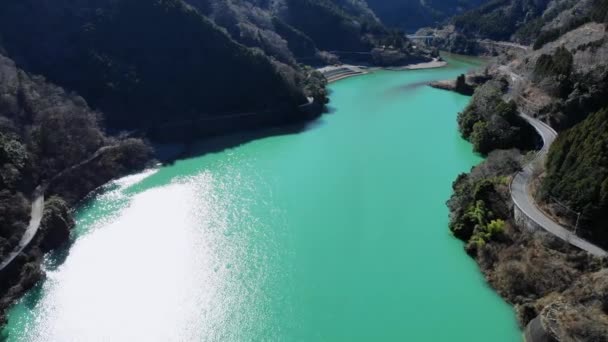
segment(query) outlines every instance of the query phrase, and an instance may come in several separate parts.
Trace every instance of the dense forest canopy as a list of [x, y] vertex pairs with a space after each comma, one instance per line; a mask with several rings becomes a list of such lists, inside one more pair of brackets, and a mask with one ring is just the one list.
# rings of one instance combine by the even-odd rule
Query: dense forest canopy
[[[288, 110], [305, 102], [305, 96], [299, 84], [301, 76], [295, 71], [290, 75], [282, 75], [270, 60], [261, 53], [246, 48], [236, 43], [215, 25], [179, 0], [107, 1], [93, 1], [94, 8], [89, 1], [46, 2], [34, 0], [9, 0], [0, 4], [0, 31], [6, 51], [30, 70], [45, 75], [56, 83], [77, 91], [93, 105], [105, 111], [109, 125], [121, 127], [138, 127], [144, 120], [149, 123], [165, 121], [171, 118], [191, 118], [196, 116], [239, 111], [284, 108]], [[32, 45], [32, 41], [45, 41], [44, 46]]]
[[465, 33], [495, 40], [509, 40], [516, 31], [530, 20], [541, 15], [547, 7], [551, 0], [491, 0], [491, 1], [477, 8], [454, 18], [453, 23], [459, 30]]
[[502, 149], [517, 148], [526, 150], [534, 147], [534, 131], [525, 121], [518, 116], [516, 105], [512, 102], [505, 102], [502, 97], [507, 85], [502, 81], [491, 81], [476, 89], [471, 101], [464, 111], [458, 114], [458, 125], [462, 136], [473, 144], [475, 151], [486, 154], [496, 149]]
[[608, 107], [595, 113], [571, 129], [560, 134], [551, 148], [547, 162], [547, 174], [542, 185], [541, 195], [551, 202], [551, 197], [559, 199], [576, 211], [581, 212], [581, 227], [583, 232], [605, 246], [608, 246]]

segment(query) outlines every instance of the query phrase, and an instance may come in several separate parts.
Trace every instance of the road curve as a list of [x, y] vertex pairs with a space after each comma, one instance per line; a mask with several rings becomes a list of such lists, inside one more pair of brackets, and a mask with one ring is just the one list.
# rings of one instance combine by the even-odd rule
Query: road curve
[[[535, 163], [531, 162], [522, 169], [514, 178], [511, 184], [511, 196], [514, 203], [527, 217], [548, 232], [572, 245], [584, 250], [593, 255], [598, 256], [606, 256], [607, 252], [601, 248], [577, 236], [570, 231], [555, 222], [539, 209], [534, 200], [530, 192], [530, 184], [533, 178], [533, 174]], [[535, 160], [545, 158], [551, 145], [557, 137], [557, 132], [548, 125], [537, 119], [531, 117], [521, 112], [520, 116], [533, 126], [543, 140], [543, 147], [537, 154]]]
[[31, 204], [31, 210], [30, 221], [17, 247], [14, 251], [9, 254], [0, 264], [0, 272], [10, 264], [30, 243], [36, 234], [40, 225], [44, 209], [44, 194], [45, 186], [38, 186], [33, 193], [33, 200]]
[[510, 48], [519, 49], [526, 51], [530, 48], [527, 46], [511, 42], [502, 41], [484, 40], [480, 40], [478, 41], [480, 44], [484, 44], [498, 46]]
[[81, 162], [65, 169], [58, 173], [47, 182], [37, 186], [34, 191], [32, 197], [30, 221], [18, 245], [0, 264], [0, 272], [4, 270], [31, 242], [38, 231], [43, 216], [44, 208], [44, 194], [49, 185], [50, 184], [65, 174], [85, 165], [98, 158], [108, 150], [115, 148], [120, 145], [115, 145], [103, 146], [88, 158]]

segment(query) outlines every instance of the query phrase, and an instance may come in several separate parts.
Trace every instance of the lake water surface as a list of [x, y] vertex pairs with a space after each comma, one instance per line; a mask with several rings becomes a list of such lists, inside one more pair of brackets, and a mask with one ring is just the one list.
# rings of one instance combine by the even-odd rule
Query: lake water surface
[[464, 253], [462, 244], [449, 234], [446, 201], [451, 193], [451, 181], [481, 160], [457, 133], [456, 116], [466, 105], [470, 98], [424, 86], [431, 80], [453, 78], [478, 64], [473, 61], [452, 57], [448, 68], [412, 71], [381, 71], [331, 84], [331, 111], [299, 133], [272, 136], [121, 179], [110, 184], [78, 210], [73, 245], [66, 251], [49, 256], [45, 266], [49, 278], [29, 293], [10, 311], [9, 323], [1, 333], [11, 341], [478, 341], [509, 342], [521, 340], [512, 308], [488, 287], [474, 262]]

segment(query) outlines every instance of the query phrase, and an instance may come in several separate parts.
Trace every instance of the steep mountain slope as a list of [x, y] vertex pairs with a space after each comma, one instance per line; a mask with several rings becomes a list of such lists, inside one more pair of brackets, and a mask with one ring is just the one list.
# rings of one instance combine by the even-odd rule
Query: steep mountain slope
[[[56, 83], [79, 92], [94, 106], [106, 112], [108, 124], [114, 127], [139, 128], [144, 122], [149, 125], [168, 121], [209, 117], [242, 111], [277, 110], [287, 117], [297, 112], [296, 107], [306, 102], [303, 82], [307, 78], [300, 70], [274, 63], [261, 53], [246, 48], [236, 43], [218, 27], [180, 0], [72, 1], [9, 0], [0, 3], [0, 31], [6, 52], [27, 69], [44, 75]], [[278, 122], [290, 119], [277, 117]]]
[[[44, 75], [57, 84], [79, 92], [94, 107], [105, 111], [108, 125], [112, 127], [135, 129], [141, 128], [144, 121], [146, 126], [157, 126], [170, 122], [220, 117], [237, 113], [274, 111], [275, 115], [266, 115], [262, 121], [269, 123], [282, 123], [302, 120], [310, 116], [302, 114], [298, 108], [312, 95], [321, 105], [325, 101], [322, 81], [297, 63], [333, 63], [339, 58], [357, 58], [362, 62], [388, 64], [383, 54], [394, 56], [390, 63], [404, 63], [430, 60], [427, 53], [414, 49], [402, 34], [386, 29], [361, 0], [287, 0], [274, 2], [247, 0], [220, 1], [216, 0], [141, 0], [59, 0], [51, 3], [41, 0], [8, 0], [0, 3], [0, 44], [10, 56], [26, 70]], [[208, 128], [205, 133], [224, 132], [228, 124], [220, 128]], [[256, 120], [248, 119], [247, 123], [235, 124], [250, 127]], [[325, 51], [337, 51], [334, 55]]]
[[518, 33], [520, 37], [528, 36], [534, 39], [534, 49], [539, 49], [545, 44], [555, 40], [564, 34], [581, 26], [587, 23], [592, 22], [604, 23], [608, 22], [608, 1], [604, 0], [589, 0], [571, 1], [563, 0], [561, 1], [553, 1], [551, 7], [539, 18], [532, 22], [526, 27], [522, 27]]
[[582, 228], [581, 233], [596, 241], [602, 242], [608, 246], [608, 109], [603, 109], [591, 115], [581, 123], [561, 134], [552, 147], [547, 159], [547, 176], [542, 184], [541, 195], [550, 201], [550, 197], [562, 199], [570, 207], [583, 215], [579, 223]]
[[[496, 56], [505, 51], [514, 48], [522, 49], [523, 47], [532, 45], [536, 49], [568, 32], [589, 22], [605, 22], [608, 6], [604, 0], [493, 0], [483, 5], [454, 17], [443, 27], [435, 28], [431, 27], [419, 29], [418, 35], [434, 35], [431, 45], [435, 47], [452, 52], [475, 55], [483, 54]], [[497, 41], [501, 44], [490, 44], [479, 42], [483, 40]]]
[[608, 41], [606, 35], [606, 25], [602, 23], [588, 23], [564, 34], [554, 41], [546, 44], [540, 49], [530, 51], [524, 55], [514, 58], [508, 67], [524, 77], [526, 81], [515, 90], [516, 94], [521, 100], [521, 106], [549, 122], [554, 126], [561, 129], [570, 127], [586, 118], [590, 114], [602, 108], [608, 95], [608, 61], [606, 57], [608, 53]]
[[546, 175], [542, 183], [538, 196], [547, 208], [573, 225], [577, 224], [572, 214], [563, 212], [563, 204], [581, 214], [578, 224], [579, 232], [584, 236], [604, 246], [608, 246], [605, 190], [606, 176], [604, 171], [608, 152], [605, 130], [608, 119], [606, 112], [608, 105], [608, 1], [604, 0], [580, 1], [573, 10], [566, 11], [544, 26], [542, 31], [551, 33], [540, 37], [552, 37], [535, 45], [538, 49], [530, 52], [524, 61], [515, 68], [531, 80], [521, 91], [522, 97], [529, 103], [533, 102], [537, 114], [559, 129], [566, 129], [551, 148], [546, 167]]
[[493, 0], [480, 7], [455, 17], [452, 21], [457, 30], [462, 33], [472, 36], [487, 38], [500, 41], [509, 40], [514, 33], [521, 27], [543, 14], [551, 0]]

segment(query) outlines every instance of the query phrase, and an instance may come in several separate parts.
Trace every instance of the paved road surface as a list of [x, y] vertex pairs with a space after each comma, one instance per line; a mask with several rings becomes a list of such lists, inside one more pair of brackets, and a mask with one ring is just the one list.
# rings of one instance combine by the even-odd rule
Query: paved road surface
[[497, 46], [512, 48], [524, 50], [525, 51], [529, 49], [529, 46], [526, 46], [519, 44], [511, 42], [498, 41], [486, 40], [479, 40], [480, 45], [481, 44], [485, 44]]
[[34, 192], [34, 198], [31, 204], [31, 216], [29, 224], [16, 249], [5, 258], [0, 265], [0, 272], [11, 263], [30, 243], [37, 232], [40, 225], [44, 209], [44, 186], [38, 186]]
[[[548, 232], [569, 243], [596, 256], [606, 256], [607, 252], [595, 245], [575, 235], [565, 228], [555, 222], [541, 211], [537, 206], [530, 192], [530, 184], [533, 178], [533, 170], [536, 163], [533, 162], [525, 166], [522, 171], [515, 176], [511, 185], [511, 195], [515, 204], [526, 216]], [[519, 115], [533, 126], [543, 139], [543, 147], [537, 154], [536, 159], [544, 159], [548, 152], [549, 148], [556, 138], [557, 134], [551, 127], [544, 123], [523, 113]]]

